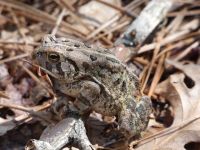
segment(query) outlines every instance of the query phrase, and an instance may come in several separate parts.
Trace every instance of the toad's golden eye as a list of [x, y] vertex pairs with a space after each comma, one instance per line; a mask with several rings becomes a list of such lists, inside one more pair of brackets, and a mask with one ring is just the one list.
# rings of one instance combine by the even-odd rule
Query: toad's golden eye
[[56, 53], [49, 53], [48, 55], [48, 59], [50, 62], [54, 62], [55, 63], [59, 61], [60, 59], [60, 55]]

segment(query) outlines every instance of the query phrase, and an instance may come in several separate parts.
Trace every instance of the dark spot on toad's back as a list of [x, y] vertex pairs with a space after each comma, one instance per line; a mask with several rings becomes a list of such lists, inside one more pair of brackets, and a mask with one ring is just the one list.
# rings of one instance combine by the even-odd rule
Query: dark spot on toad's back
[[87, 62], [83, 62], [82, 66], [87, 70], [90, 66]]
[[84, 44], [87, 48], [91, 48], [91, 44], [90, 46], [89, 43], [84, 43]]
[[97, 57], [93, 55], [90, 55], [90, 59], [93, 61], [97, 60]]
[[62, 42], [71, 42], [67, 39], [63, 39]]
[[119, 63], [119, 61], [111, 57], [106, 57], [106, 59], [112, 62], [120, 64]]
[[122, 83], [122, 91], [126, 91], [126, 82], [124, 80]]
[[114, 80], [114, 85], [116, 85], [120, 84], [120, 79], [118, 78], [115, 82]]
[[68, 49], [67, 47], [66, 51], [73, 51], [73, 49], [71, 48]]
[[78, 47], [76, 48], [80, 47], [80, 44], [76, 43], [75, 42], [74, 47]]

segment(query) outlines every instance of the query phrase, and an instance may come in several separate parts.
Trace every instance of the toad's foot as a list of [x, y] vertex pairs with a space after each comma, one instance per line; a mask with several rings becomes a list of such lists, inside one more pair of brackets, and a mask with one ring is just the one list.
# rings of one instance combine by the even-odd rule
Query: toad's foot
[[129, 137], [133, 136], [141, 134], [140, 133], [140, 132], [145, 130], [148, 124], [149, 119], [149, 115], [150, 115], [152, 111], [152, 107], [151, 102], [149, 97], [145, 96], [143, 96], [137, 104], [130, 100], [131, 101], [128, 101], [127, 107], [122, 110], [119, 115], [119, 124], [120, 128], [124, 133], [125, 135]]

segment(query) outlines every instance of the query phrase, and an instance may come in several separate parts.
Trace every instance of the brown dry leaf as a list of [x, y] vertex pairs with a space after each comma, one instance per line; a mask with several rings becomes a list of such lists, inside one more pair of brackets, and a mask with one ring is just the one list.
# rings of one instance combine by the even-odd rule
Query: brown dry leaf
[[[96, 1], [91, 1], [89, 2], [84, 5], [80, 7], [79, 12], [79, 13], [95, 20], [97, 21], [92, 21], [92, 22], [88, 20], [86, 21], [89, 21], [91, 24], [100, 25], [95, 22], [97, 22], [101, 24], [102, 24], [108, 21], [114, 16], [118, 13], [118, 11], [108, 6], [106, 6], [106, 5]], [[116, 5], [120, 4], [121, 3], [117, 0], [107, 0], [105, 1], [111, 4]]]
[[[174, 61], [168, 60], [167, 63], [175, 67], [185, 73], [175, 74], [171, 75], [168, 79], [159, 84], [155, 92], [163, 97], [170, 102], [174, 110], [174, 121], [171, 127], [162, 131], [154, 136], [143, 140], [140, 142], [137, 149], [147, 149], [151, 146], [151, 149], [166, 149], [170, 150], [178, 148], [180, 150], [185, 149], [185, 144], [192, 142], [200, 142], [200, 85], [200, 65], [196, 65], [191, 63], [188, 64], [180, 63]], [[190, 78], [195, 83], [192, 87], [185, 84], [184, 80], [186, 76]]]
[[[0, 98], [0, 103], [4, 104], [8, 104], [8, 105], [10, 104], [23, 105], [23, 99], [22, 95], [18, 89], [11, 83], [9, 83], [6, 88], [5, 93], [10, 99], [2, 98]], [[13, 109], [12, 109], [15, 113], [16, 116], [18, 116], [26, 113], [24, 112], [19, 110]]]
[[0, 26], [2, 26], [6, 24], [8, 20], [9, 21], [10, 20], [5, 17], [1, 15], [0, 18]]

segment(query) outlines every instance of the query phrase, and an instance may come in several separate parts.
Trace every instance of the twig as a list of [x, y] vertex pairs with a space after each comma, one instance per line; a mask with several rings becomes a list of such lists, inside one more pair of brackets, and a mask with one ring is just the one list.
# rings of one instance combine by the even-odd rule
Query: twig
[[194, 43], [187, 48], [178, 55], [174, 60], [176, 61], [180, 60], [186, 56], [191, 50], [199, 45], [199, 42], [198, 41]]
[[187, 38], [189, 39], [182, 40], [177, 43], [170, 45], [166, 48], [161, 51], [156, 57], [156, 59], [157, 59], [166, 53], [173, 50], [175, 48], [182, 47], [189, 44], [193, 43], [195, 40], [194, 38]]
[[30, 115], [35, 116], [36, 116], [41, 119], [48, 122], [48, 123], [52, 123], [52, 121], [47, 118], [44, 118], [46, 117], [36, 112], [32, 109], [24, 107], [19, 105], [5, 104], [0, 103], [0, 106], [6, 107], [19, 110], [26, 112], [28, 112]]
[[125, 9], [119, 6], [111, 4], [111, 3], [101, 0], [94, 0], [97, 1], [103, 4], [115, 9], [121, 12], [122, 13], [124, 13], [129, 16], [134, 18], [138, 16], [135, 14], [133, 14]]
[[[178, 33], [174, 34], [168, 36], [164, 38], [160, 44], [162, 45], [160, 46], [164, 46], [170, 43], [174, 42], [187, 38], [195, 36], [199, 36], [200, 35], [200, 31], [197, 31], [192, 33], [191, 34], [189, 30], [183, 30], [185, 31], [176, 32]], [[138, 50], [138, 54], [139, 54], [152, 50], [156, 47], [157, 43], [155, 42], [156, 43], [149, 44], [142, 47]]]
[[128, 46], [136, 47], [139, 45], [141, 45], [152, 32], [162, 20], [166, 17], [167, 13], [170, 9], [173, 3], [174, 3], [173, 0], [164, 1], [160, 1], [155, 0], [151, 1], [150, 1], [147, 6], [143, 9], [140, 15], [134, 20], [130, 26], [125, 32], [123, 37], [118, 39], [115, 44], [117, 45], [122, 44], [124, 44]]
[[[182, 12], [181, 15], [184, 16], [189, 16], [200, 15], [200, 10], [192, 10], [190, 11]], [[172, 12], [167, 15], [169, 17], [173, 17], [181, 14], [180, 13], [180, 12]]]
[[12, 8], [9, 8], [11, 14], [14, 22], [16, 25], [18, 29], [18, 31], [21, 35], [23, 39], [23, 40], [25, 43], [26, 45], [27, 40], [25, 39], [27, 39], [23, 31], [22, 31], [20, 26], [21, 26], [17, 17], [15, 13], [13, 12]]
[[[30, 113], [28, 113], [24, 114], [26, 113], [23, 114], [12, 119], [8, 119], [2, 122], [1, 120], [1, 125], [9, 125], [9, 127], [5, 132], [3, 131], [4, 133], [9, 130], [10, 130], [23, 123], [28, 121], [32, 120], [33, 116], [32, 114], [32, 117]], [[45, 103], [45, 104], [37, 106], [30, 108], [33, 110], [37, 113], [38, 111], [42, 111], [46, 109], [51, 105], [47, 103]], [[6, 107], [8, 107], [8, 105], [3, 106]], [[40, 113], [37, 114], [40, 115]], [[16, 104], [15, 106], [17, 106]], [[13, 109], [15, 109], [14, 107]], [[42, 117], [41, 119], [43, 119]]]
[[29, 56], [31, 54], [25, 53], [24, 54], [16, 55], [18, 56], [11, 57], [1, 60], [0, 59], [0, 64], [6, 63], [20, 59], [24, 58]]
[[109, 30], [104, 31], [104, 33], [102, 34], [96, 35], [98, 36], [93, 37], [92, 41], [95, 41], [113, 32], [115, 32], [115, 31], [120, 29], [128, 25], [129, 23], [129, 21], [125, 21], [127, 22], [120, 23], [116, 26]]
[[[139, 7], [139, 6], [143, 4], [148, 0], [135, 0], [131, 2], [126, 6], [125, 7], [124, 9], [128, 9], [129, 11], [133, 11]], [[136, 15], [137, 17], [138, 15], [134, 12]]]
[[107, 22], [106, 22], [103, 24], [97, 29], [87, 36], [86, 39], [88, 40], [92, 38], [97, 34], [107, 27], [109, 26], [119, 19], [119, 17], [120, 16], [116, 15], [114, 17]]
[[64, 0], [53, 0], [58, 4], [59, 4], [61, 8], [63, 8], [67, 9], [70, 15], [79, 23], [83, 26], [90, 32], [92, 31], [89, 26], [89, 25], [82, 21], [82, 18], [79, 17], [76, 13], [77, 13], [74, 7], [73, 7], [69, 4], [70, 3]]
[[[23, 14], [23, 15], [35, 20], [46, 23], [51, 25], [55, 25], [57, 19], [54, 17], [50, 15], [43, 11], [41, 11], [23, 3], [17, 1], [9, 0], [3, 1], [5, 0], [0, 0], [0, 5], [9, 7], [19, 10], [18, 14], [19, 13]], [[84, 34], [84, 33], [78, 30], [77, 29], [66, 22], [62, 22], [61, 25], [63, 27], [72, 31], [79, 36], [83, 36]]]
[[25, 69], [23, 70], [28, 73], [33, 79], [34, 80], [44, 88], [52, 95], [54, 96], [55, 95], [54, 92], [47, 87], [46, 84], [45, 84], [38, 79], [30, 70], [20, 63], [17, 63], [23, 68], [21, 69]]
[[200, 5], [200, 2], [199, 2], [195, 0], [175, 0], [175, 3], [188, 4], [193, 4], [195, 6]]
[[200, 119], [200, 116], [196, 116], [198, 117], [194, 117], [193, 119], [189, 120], [183, 122], [178, 125], [168, 128], [157, 133], [149, 136], [140, 140], [136, 141], [138, 142], [133, 142], [129, 145], [132, 147], [133, 146], [132, 144], [136, 145], [134, 144], [137, 144], [138, 147], [147, 143], [151, 142], [151, 141], [161, 137], [163, 137], [178, 131], [179, 130], [184, 128], [185, 127], [186, 127], [191, 124]]
[[158, 67], [157, 65], [155, 73], [153, 79], [153, 80], [150, 87], [148, 94], [149, 97], [151, 97], [154, 92], [155, 89], [164, 71], [164, 65], [163, 67], [165, 60], [165, 55], [162, 55], [162, 56], [159, 61], [158, 63]]
[[[75, 8], [71, 5], [72, 4], [64, 0], [59, 0], [61, 1], [58, 0], [54, 0], [61, 3], [60, 4], [62, 4], [63, 5], [71, 11], [74, 12], [76, 11]], [[60, 5], [60, 6], [61, 6], [62, 5]]]
[[153, 57], [150, 64], [148, 71], [143, 84], [141, 90], [142, 94], [147, 84], [149, 78], [152, 70], [153, 68], [154, 62], [155, 64], [156, 59], [155, 59], [160, 50], [161, 45], [160, 44], [162, 40], [164, 33], [164, 32], [163, 30], [160, 34], [159, 36], [158, 34], [158, 44], [155, 50], [154, 49]]
[[28, 43], [16, 41], [6, 41], [0, 40], [0, 44], [11, 44], [24, 45], [38, 46], [40, 45], [40, 43], [32, 42], [34, 43], [26, 42]]
[[[135, 57], [134, 60], [135, 61], [142, 65], [148, 65], [149, 63], [150, 62], [146, 59], [139, 57]], [[154, 67], [155, 67], [155, 66], [154, 65]]]
[[67, 10], [63, 9], [58, 18], [56, 22], [56, 24], [54, 28], [53, 29], [51, 34], [54, 35], [55, 35], [63, 19], [63, 17], [66, 15], [66, 11]]

